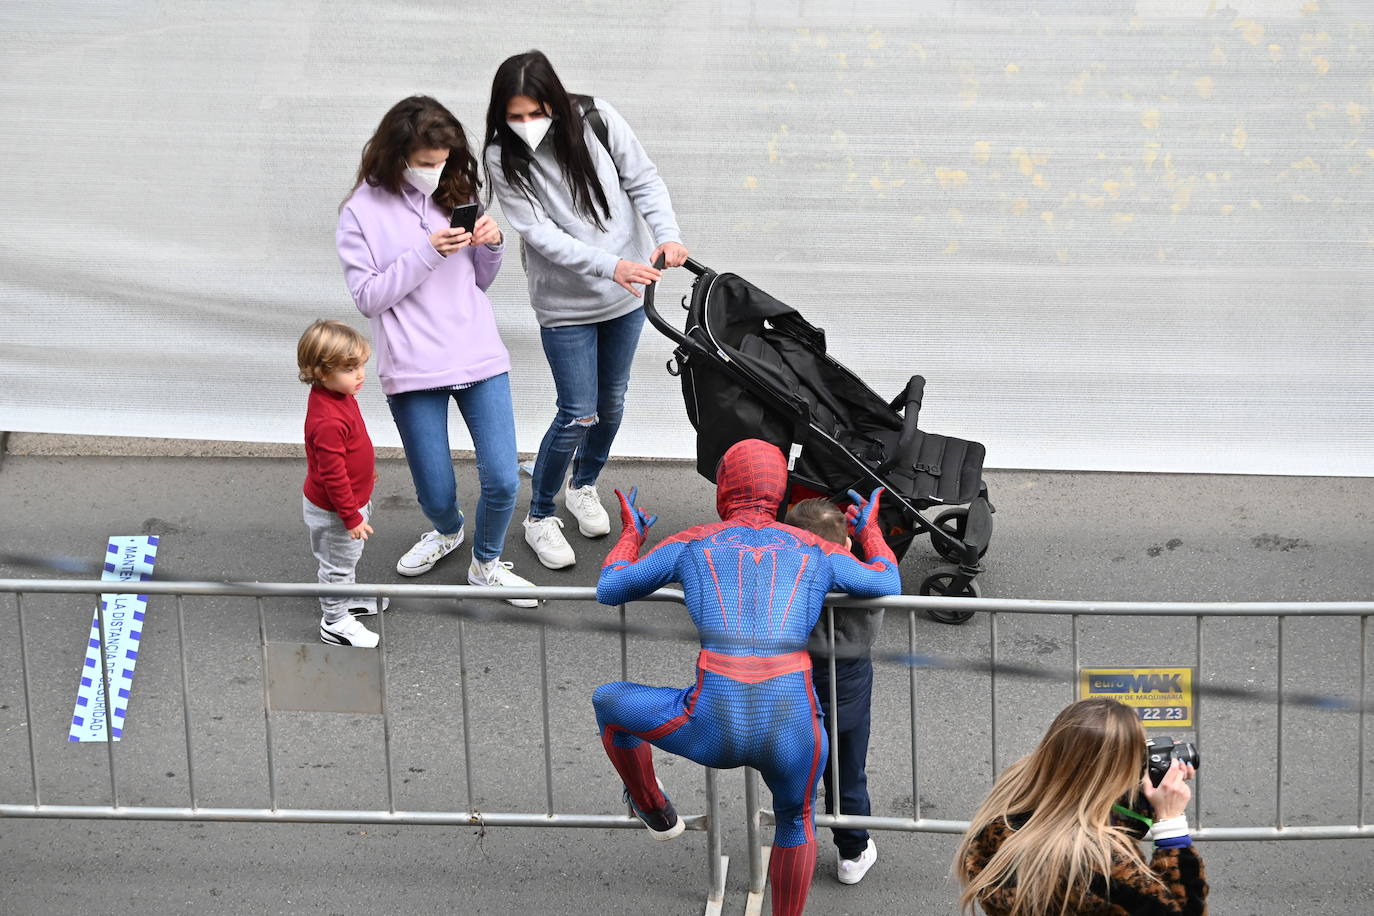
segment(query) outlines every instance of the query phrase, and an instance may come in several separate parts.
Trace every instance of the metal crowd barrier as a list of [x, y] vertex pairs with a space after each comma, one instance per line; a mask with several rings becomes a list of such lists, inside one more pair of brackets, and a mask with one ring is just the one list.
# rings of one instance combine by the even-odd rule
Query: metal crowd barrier
[[[458, 656], [468, 811], [398, 811], [395, 801], [389, 708], [387, 701], [385, 614], [379, 614], [382, 724], [388, 805], [384, 810], [282, 808], [277, 801], [264, 601], [268, 597], [346, 596], [464, 600], [532, 597], [547, 601], [595, 601], [595, 589], [542, 587], [520, 589], [430, 585], [346, 586], [147, 581], [136, 584], [139, 594], [175, 597], [189, 796], [188, 805], [179, 807], [126, 806], [119, 803], [115, 746], [106, 728], [111, 800], [109, 805], [45, 805], [35, 745], [24, 602], [25, 594], [102, 594], [120, 587], [120, 583], [0, 579], [0, 594], [14, 593], [33, 799], [29, 804], [0, 803], [0, 817], [289, 822], [640, 829], [640, 822], [631, 814], [562, 813], [554, 810], [545, 624], [538, 624], [546, 808], [542, 813], [480, 812], [474, 810], [467, 667], [464, 645], [465, 620], [459, 620]], [[1364, 788], [1368, 630], [1374, 602], [1177, 603], [1050, 601], [901, 596], [863, 600], [832, 594], [826, 600], [832, 637], [834, 607], [884, 608], [890, 613], [906, 610], [908, 658], [917, 660], [917, 612], [934, 609], [975, 611], [985, 615], [991, 648], [987, 669], [990, 682], [989, 728], [993, 766], [998, 764], [999, 614], [1050, 614], [1070, 617], [1073, 672], [1079, 671], [1079, 619], [1086, 616], [1155, 616], [1192, 618], [1195, 622], [1195, 665], [1202, 671], [1204, 617], [1276, 617], [1278, 638], [1276, 715], [1282, 736], [1285, 695], [1283, 656], [1286, 621], [1291, 617], [1359, 616], [1359, 696], [1355, 824], [1298, 827], [1285, 824], [1283, 741], [1276, 742], [1274, 824], [1249, 827], [1205, 827], [1196, 816], [1194, 837], [1206, 840], [1289, 840], [1372, 838], [1374, 826], [1365, 822]], [[269, 801], [266, 808], [200, 807], [195, 785], [189, 679], [187, 675], [183, 599], [188, 596], [255, 597], [263, 662]], [[917, 736], [919, 662], [908, 665], [911, 729], [912, 817], [844, 815], [837, 797], [835, 815], [816, 815], [816, 826], [959, 834], [967, 828], [967, 821], [930, 819], [921, 816], [919, 749]], [[721, 912], [728, 858], [722, 854], [721, 808], [716, 771], [706, 770], [706, 812], [683, 815], [688, 830], [706, 832], [707, 914]], [[746, 912], [758, 912], [766, 879], [766, 848], [761, 829], [772, 824], [773, 811], [760, 805], [756, 772], [749, 768], [745, 785], [750, 895]], [[625, 606], [619, 607], [621, 678], [627, 680], [628, 650]], [[642, 600], [683, 604], [680, 591], [664, 589]], [[838, 724], [833, 716], [829, 722], [831, 748], [835, 746]], [[104, 671], [104, 624], [101, 620], [101, 652]], [[1193, 797], [1200, 813], [1200, 785]], [[1191, 731], [1201, 735], [1200, 716]], [[1066, 702], [1077, 698], [1074, 683]], [[834, 658], [829, 682], [834, 691]], [[838, 764], [831, 754], [832, 776]], [[483, 615], [500, 622], [500, 614]]]
[[[1369, 622], [1374, 613], [1374, 602], [1248, 602], [1226, 603], [1053, 601], [991, 598], [950, 599], [907, 596], [861, 599], [831, 593], [823, 617], [833, 646], [835, 607], [885, 608], [888, 614], [906, 610], [908, 657], [917, 659], [917, 613], [930, 609], [976, 611], [986, 616], [990, 649], [988, 675], [990, 680], [989, 731], [994, 772], [998, 771], [999, 615], [1007, 613], [1069, 616], [1071, 623], [1072, 682], [1065, 703], [1078, 699], [1076, 675], [1080, 668], [1080, 618], [1086, 616], [1155, 616], [1191, 618], [1195, 621], [1195, 670], [1202, 672], [1204, 617], [1260, 617], [1277, 619], [1276, 698], [1275, 821], [1272, 825], [1244, 827], [1207, 827], [1202, 824], [1201, 783], [1194, 786], [1193, 838], [1216, 841], [1300, 840], [1374, 838], [1374, 825], [1365, 822], [1364, 784]], [[1285, 693], [1283, 662], [1286, 621], [1291, 617], [1359, 617], [1359, 672], [1354, 825], [1297, 826], [1285, 824], [1283, 728]], [[960, 834], [968, 828], [968, 821], [922, 818], [917, 730], [919, 664], [908, 665], [911, 724], [911, 777], [912, 817], [844, 815], [837, 790], [834, 801], [835, 814], [816, 813], [816, 827]], [[773, 811], [759, 803], [758, 772], [747, 767], [745, 793], [749, 858], [750, 888], [745, 914], [759, 914], [767, 875], [767, 847], [762, 828], [775, 824]], [[840, 728], [836, 716], [828, 719], [831, 777], [838, 786], [837, 736]], [[831, 709], [835, 709], [835, 657], [830, 658]], [[1200, 716], [1190, 731], [1201, 736]]]
[[[400, 810], [396, 805], [390, 710], [387, 694], [386, 613], [378, 614], [381, 713], [387, 807], [381, 810], [295, 808], [279, 806], [264, 599], [329, 595], [370, 598], [442, 599], [461, 603], [468, 600], [534, 596], [542, 601], [595, 601], [595, 589], [542, 587], [521, 589], [462, 586], [328, 586], [313, 584], [178, 582], [133, 582], [0, 579], [0, 594], [14, 594], [32, 798], [29, 804], [0, 803], [0, 817], [126, 820], [276, 822], [499, 827], [540, 827], [614, 829], [644, 829], [633, 813], [613, 814], [562, 812], [554, 810], [546, 626], [538, 626], [545, 807], [542, 813], [476, 811], [474, 799], [468, 671], [464, 640], [467, 620], [459, 619], [457, 644], [467, 811]], [[110, 786], [108, 805], [56, 805], [44, 803], [35, 736], [29, 651], [25, 631], [25, 596], [32, 594], [100, 594], [135, 590], [142, 595], [175, 597], [182, 708], [189, 803], [183, 806], [134, 806], [120, 804], [116, 747], [109, 721], [104, 728]], [[187, 670], [184, 598], [190, 596], [254, 597], [263, 661], [263, 698], [269, 804], [261, 808], [204, 807], [200, 803], [196, 783], [190, 681]], [[718, 771], [705, 769], [706, 811], [681, 814], [687, 830], [706, 833], [707, 880], [705, 914], [720, 914], [729, 859], [722, 852]], [[104, 696], [110, 697], [105, 651], [105, 613], [96, 602]], [[627, 680], [628, 648], [625, 605], [620, 607], [620, 675]], [[666, 589], [643, 600], [683, 604], [681, 593]]]

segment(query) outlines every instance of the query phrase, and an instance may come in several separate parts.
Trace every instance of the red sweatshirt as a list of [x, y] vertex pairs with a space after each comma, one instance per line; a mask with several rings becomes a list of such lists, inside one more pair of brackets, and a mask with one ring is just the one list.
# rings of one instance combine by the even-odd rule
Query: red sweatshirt
[[311, 387], [304, 427], [307, 473], [303, 489], [305, 497], [320, 508], [337, 512], [346, 528], [353, 529], [364, 521], [360, 509], [370, 501], [375, 479], [374, 451], [355, 397], [331, 391], [317, 384]]

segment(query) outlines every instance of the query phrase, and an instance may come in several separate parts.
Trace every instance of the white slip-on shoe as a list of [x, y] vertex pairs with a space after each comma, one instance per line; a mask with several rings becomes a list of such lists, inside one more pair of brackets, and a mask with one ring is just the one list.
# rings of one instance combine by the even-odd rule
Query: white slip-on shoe
[[565, 491], [565, 502], [569, 511], [577, 520], [580, 533], [585, 537], [592, 538], [604, 536], [610, 532], [610, 521], [607, 513], [600, 501], [597, 489], [594, 484], [573, 489], [569, 484]]
[[[481, 562], [474, 557], [470, 564], [467, 577], [469, 584], [479, 586], [532, 587], [533, 583], [512, 572], [512, 563], [502, 561], [498, 558], [487, 562]], [[515, 607], [532, 608], [538, 607], [539, 601], [533, 598], [512, 598], [504, 600]]]
[[847, 859], [839, 856], [837, 851], [838, 866], [837, 871], [838, 880], [843, 884], [852, 885], [859, 883], [877, 860], [876, 843], [870, 838], [865, 848], [856, 859]]
[[528, 517], [523, 521], [526, 541], [535, 552], [540, 562], [549, 569], [559, 569], [574, 565], [576, 561], [575, 553], [562, 533], [563, 521], [554, 515], [540, 519], [534, 520]]
[[438, 561], [458, 547], [464, 540], [464, 529], [460, 527], [458, 531], [450, 535], [444, 535], [435, 530], [428, 531], [396, 564], [396, 573], [407, 576], [418, 576], [431, 570]]
[[332, 624], [322, 617], [319, 630], [321, 640], [326, 643], [341, 646], [368, 648], [376, 647], [379, 642], [379, 636], [366, 628], [363, 624], [351, 615], [346, 615], [340, 620]]

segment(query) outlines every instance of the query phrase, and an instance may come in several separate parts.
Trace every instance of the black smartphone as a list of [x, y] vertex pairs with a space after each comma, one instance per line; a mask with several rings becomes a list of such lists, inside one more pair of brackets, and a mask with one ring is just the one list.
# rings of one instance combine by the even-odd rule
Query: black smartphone
[[454, 207], [451, 215], [450, 228], [462, 229], [470, 233], [473, 231], [478, 215], [478, 203], [470, 203]]

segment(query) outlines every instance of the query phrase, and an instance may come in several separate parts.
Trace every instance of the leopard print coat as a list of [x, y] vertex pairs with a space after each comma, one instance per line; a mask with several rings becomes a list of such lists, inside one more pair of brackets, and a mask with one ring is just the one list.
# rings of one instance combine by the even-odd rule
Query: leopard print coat
[[[1202, 861], [1194, 849], [1190, 846], [1170, 849], [1156, 849], [1149, 865], [1159, 882], [1154, 881], [1137, 863], [1121, 860], [1115, 861], [1109, 879], [1097, 874], [1092, 881], [1084, 905], [1073, 912], [1078, 916], [1206, 916], [1208, 887]], [[980, 872], [1014, 828], [1006, 822], [994, 821], [979, 834], [962, 863], [965, 873], [972, 877]], [[1008, 916], [1012, 901], [1012, 888], [1004, 888], [978, 901], [988, 916]], [[1024, 823], [1024, 818], [1012, 818], [1012, 824]]]

